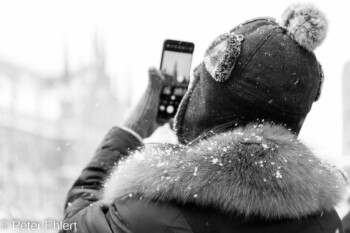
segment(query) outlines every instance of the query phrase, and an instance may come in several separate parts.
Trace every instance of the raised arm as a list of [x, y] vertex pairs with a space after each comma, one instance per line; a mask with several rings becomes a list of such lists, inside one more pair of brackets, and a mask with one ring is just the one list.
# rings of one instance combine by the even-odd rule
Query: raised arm
[[[112, 168], [116, 166], [120, 160], [130, 152], [143, 146], [142, 139], [150, 136], [158, 126], [156, 121], [160, 92], [162, 88], [163, 82], [162, 76], [158, 70], [154, 69], [149, 69], [149, 85], [135, 109], [131, 113], [122, 127], [114, 127], [109, 131], [98, 148], [93, 158], [84, 169], [69, 191], [66, 200], [64, 211], [64, 222], [68, 223], [77, 224], [76, 228], [81, 229], [73, 229], [69, 228], [66, 232], [77, 230], [83, 232], [93, 229], [91, 226], [87, 228], [86, 224], [90, 224], [91, 220], [96, 221], [97, 223], [107, 221], [101, 208], [95, 206], [95, 208], [90, 208], [94, 203], [99, 201], [104, 183]], [[104, 228], [109, 224], [103, 224]], [[92, 220], [88, 217], [94, 216]], [[108, 227], [105, 232], [109, 232]]]

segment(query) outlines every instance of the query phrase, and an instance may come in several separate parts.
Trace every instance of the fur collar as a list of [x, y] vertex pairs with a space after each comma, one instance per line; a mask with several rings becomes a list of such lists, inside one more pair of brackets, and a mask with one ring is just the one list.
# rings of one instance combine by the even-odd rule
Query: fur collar
[[111, 203], [118, 198], [143, 198], [158, 201], [175, 201], [181, 203], [195, 203], [202, 206], [211, 206], [227, 213], [240, 213], [246, 216], [258, 215], [267, 219], [278, 218], [299, 218], [320, 211], [331, 209], [339, 202], [343, 194], [345, 183], [342, 173], [335, 168], [315, 157], [311, 151], [303, 144], [291, 132], [280, 126], [266, 124], [262, 125], [249, 125], [243, 128], [238, 128], [230, 132], [222, 133], [188, 146], [160, 146], [156, 148], [150, 148], [135, 152], [117, 166], [111, 174], [105, 185], [102, 202]]

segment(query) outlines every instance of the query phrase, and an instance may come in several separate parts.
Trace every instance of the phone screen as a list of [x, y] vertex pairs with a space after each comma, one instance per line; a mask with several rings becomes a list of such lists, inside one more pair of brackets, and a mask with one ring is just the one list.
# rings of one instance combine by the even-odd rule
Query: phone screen
[[188, 83], [190, 79], [190, 72], [192, 57], [192, 53], [187, 53], [174, 51], [164, 50], [163, 55], [163, 59], [162, 64], [161, 71], [166, 74], [173, 77], [177, 82], [178, 83]]
[[190, 42], [177, 41], [173, 40], [166, 40], [164, 43], [162, 54], [161, 64], [160, 68], [163, 73], [166, 80], [166, 85], [163, 89], [161, 93], [157, 120], [158, 118], [158, 122], [166, 122], [170, 119], [175, 116], [176, 112], [181, 101], [187, 90], [190, 79], [190, 72], [193, 52], [194, 50], [194, 44]]

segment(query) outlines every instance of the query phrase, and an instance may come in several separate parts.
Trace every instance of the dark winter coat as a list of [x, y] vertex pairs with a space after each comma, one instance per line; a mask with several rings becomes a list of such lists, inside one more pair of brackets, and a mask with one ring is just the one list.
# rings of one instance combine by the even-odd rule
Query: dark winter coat
[[337, 169], [321, 161], [289, 131], [282, 127], [267, 125], [252, 125], [229, 132], [219, 134], [188, 146], [172, 146], [166, 145], [148, 148], [133, 153], [124, 160], [129, 150], [133, 150], [142, 145], [133, 135], [119, 128], [112, 128], [97, 151], [92, 161], [84, 170], [69, 192], [65, 212], [64, 222], [77, 223], [77, 232], [125, 233], [216, 232], [252, 233], [295, 232], [330, 233], [343, 232], [340, 220], [333, 207], [338, 203], [344, 189], [344, 179]]
[[342, 220], [342, 222], [344, 230], [345, 233], [350, 233], [350, 212], [348, 212], [344, 217]]

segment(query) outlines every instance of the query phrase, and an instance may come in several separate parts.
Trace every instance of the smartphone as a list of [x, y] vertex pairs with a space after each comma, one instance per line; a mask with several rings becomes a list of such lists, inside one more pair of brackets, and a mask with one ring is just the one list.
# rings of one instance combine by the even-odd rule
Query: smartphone
[[162, 123], [167, 122], [174, 117], [177, 111], [179, 105], [181, 101], [187, 90], [190, 80], [190, 73], [192, 58], [194, 50], [194, 44], [190, 42], [179, 41], [175, 40], [165, 40], [163, 46], [160, 68], [166, 80], [166, 84], [161, 92], [158, 110], [157, 122]]

